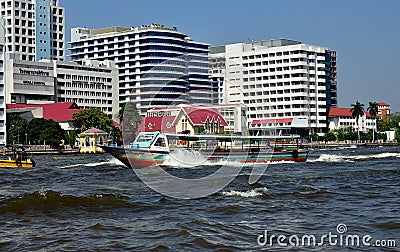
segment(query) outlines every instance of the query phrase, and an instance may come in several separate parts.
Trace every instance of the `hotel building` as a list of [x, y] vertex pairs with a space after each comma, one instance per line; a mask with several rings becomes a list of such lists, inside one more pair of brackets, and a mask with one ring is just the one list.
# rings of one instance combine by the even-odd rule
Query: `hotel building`
[[5, 52], [16, 53], [21, 54], [21, 60], [38, 61], [42, 59], [51, 59], [65, 61], [65, 31], [64, 8], [59, 6], [59, 0], [0, 0], [0, 14], [5, 20]]
[[210, 69], [212, 78], [219, 80], [219, 102], [224, 103], [242, 103], [248, 106], [247, 116], [249, 121], [249, 130], [254, 134], [271, 134], [272, 130], [287, 131], [292, 128], [303, 128], [313, 132], [322, 133], [328, 128], [327, 109], [337, 106], [336, 57], [336, 52], [332, 51], [325, 47], [307, 44], [292, 40], [282, 39], [264, 41], [232, 44], [211, 48], [210, 56], [211, 62], [221, 62]]
[[100, 62], [93, 60], [86, 60], [79, 64], [72, 62], [46, 60], [36, 61], [30, 61], [20, 60], [20, 54], [6, 53], [5, 58], [5, 81], [6, 89], [4, 95], [6, 104], [36, 104], [58, 102], [75, 102], [79, 107], [84, 109], [91, 108], [97, 108], [116, 119], [118, 111], [118, 72], [113, 62], [109, 61]]
[[106, 60], [114, 60], [119, 70], [119, 105], [128, 101], [135, 102], [143, 115], [151, 108], [164, 107], [175, 104], [188, 103], [204, 104], [211, 103], [212, 89], [208, 72], [208, 44], [196, 42], [183, 33], [178, 31], [176, 27], [167, 28], [162, 25], [154, 24], [147, 26], [126, 28], [116, 27], [94, 30], [82, 28], [72, 28], [71, 33], [71, 59], [77, 63], [87, 59]]

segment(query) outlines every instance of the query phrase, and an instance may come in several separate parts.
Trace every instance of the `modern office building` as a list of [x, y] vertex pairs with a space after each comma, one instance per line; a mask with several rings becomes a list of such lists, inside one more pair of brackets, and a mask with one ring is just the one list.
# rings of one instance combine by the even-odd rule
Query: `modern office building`
[[100, 62], [93, 60], [85, 60], [80, 64], [73, 62], [55, 61], [51, 60], [29, 61], [21, 60], [19, 54], [11, 53], [6, 53], [5, 58], [5, 82], [6, 88], [4, 96], [6, 104], [35, 104], [59, 102], [75, 102], [81, 109], [94, 108], [98, 108], [116, 119], [118, 111], [118, 71], [113, 62], [109, 61]]
[[250, 123], [250, 130], [254, 134], [268, 134], [273, 130], [277, 129], [281, 132], [295, 127], [307, 129], [311, 132], [323, 132], [328, 128], [327, 111], [330, 107], [337, 107], [336, 53], [325, 47], [307, 44], [296, 41], [284, 39], [278, 39], [264, 41], [233, 44], [211, 48], [210, 59], [218, 59], [217, 62], [224, 62], [224, 67], [219, 63], [210, 69], [212, 76], [224, 81], [219, 83], [219, 100], [223, 103], [243, 103], [248, 106], [247, 116]]
[[5, 95], [6, 97], [5, 90], [5, 83], [4, 62], [5, 40], [5, 34], [4, 29], [5, 21], [4, 19], [0, 17], [0, 144], [6, 144], [6, 133], [7, 135], [6, 126], [6, 108]]
[[0, 0], [0, 15], [5, 18], [5, 52], [16, 53], [21, 54], [21, 60], [38, 61], [42, 59], [51, 59], [65, 61], [65, 31], [64, 8], [59, 6], [59, 0]]
[[113, 119], [116, 120], [119, 108], [118, 103], [118, 71], [113, 61], [107, 61], [84, 60], [81, 65], [74, 62], [66, 62], [58, 61], [54, 62], [56, 83], [55, 101], [60, 102], [74, 102], [82, 109], [97, 108], [107, 114], [112, 115]]
[[208, 44], [193, 41], [190, 37], [183, 33], [178, 31], [176, 27], [169, 28], [156, 24], [148, 26], [126, 28], [116, 27], [94, 30], [82, 28], [72, 28], [71, 33], [71, 59], [77, 63], [87, 59], [106, 60], [114, 60], [119, 70], [119, 99], [120, 105], [128, 101], [135, 102], [144, 116], [148, 109], [184, 103], [206, 104], [211, 103], [212, 91], [208, 70]]

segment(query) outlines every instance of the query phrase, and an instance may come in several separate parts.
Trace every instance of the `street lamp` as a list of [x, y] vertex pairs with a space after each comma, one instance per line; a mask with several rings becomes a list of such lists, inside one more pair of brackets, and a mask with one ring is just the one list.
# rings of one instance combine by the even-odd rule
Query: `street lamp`
[[25, 145], [28, 145], [27, 134], [26, 132], [25, 135]]
[[[18, 126], [17, 126], [17, 130], [18, 134], [17, 139], [17, 141], [18, 139], [17, 144], [19, 144], [20, 140], [19, 136], [20, 138], [19, 134], [20, 136], [20, 130]], [[13, 127], [14, 127], [17, 125], [12, 124], [14, 125], [10, 125]]]

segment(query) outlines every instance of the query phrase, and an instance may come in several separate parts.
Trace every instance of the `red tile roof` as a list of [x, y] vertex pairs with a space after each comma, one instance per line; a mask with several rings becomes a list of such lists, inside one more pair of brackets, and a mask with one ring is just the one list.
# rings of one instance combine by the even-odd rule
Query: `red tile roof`
[[204, 125], [204, 124], [208, 118], [211, 122], [213, 120], [215, 121], [219, 119], [220, 121], [220, 125], [223, 126], [228, 126], [228, 125], [225, 120], [216, 108], [205, 108], [193, 106], [190, 106], [186, 107], [181, 107], [189, 118], [193, 125]]
[[24, 108], [35, 108], [42, 107], [43, 109], [43, 118], [46, 119], [51, 119], [57, 122], [66, 121], [72, 121], [72, 115], [76, 112], [80, 110], [78, 105], [74, 102], [57, 102], [59, 103], [41, 104], [7, 104], [7, 108], [11, 109]]
[[293, 118], [279, 118], [277, 119], [266, 119], [254, 120], [252, 121], [252, 125], [261, 124], [268, 124], [285, 123], [291, 123], [293, 120]]
[[384, 102], [380, 102], [379, 101], [378, 106], [389, 106], [390, 108], [390, 104], [388, 104]]
[[142, 125], [142, 131], [150, 132], [155, 131], [161, 131], [171, 133], [175, 133], [175, 127], [173, 124], [174, 120], [176, 116], [159, 116], [155, 117], [146, 117], [142, 119], [141, 127]]
[[[329, 117], [352, 117], [352, 113], [351, 108], [330, 108], [329, 113]], [[366, 117], [371, 117], [370, 113], [366, 111], [364, 111]]]

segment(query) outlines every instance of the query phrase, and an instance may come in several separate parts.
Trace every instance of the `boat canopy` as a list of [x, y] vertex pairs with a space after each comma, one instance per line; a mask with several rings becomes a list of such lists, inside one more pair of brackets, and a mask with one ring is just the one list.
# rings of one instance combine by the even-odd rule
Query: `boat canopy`
[[165, 133], [168, 139], [175, 139], [189, 141], [211, 140], [222, 141], [222, 142], [241, 141], [254, 141], [258, 142], [265, 141], [274, 141], [280, 139], [300, 139], [300, 135], [286, 136], [238, 136], [216, 135], [191, 135], [177, 134], [173, 134]]

